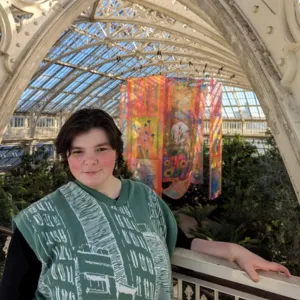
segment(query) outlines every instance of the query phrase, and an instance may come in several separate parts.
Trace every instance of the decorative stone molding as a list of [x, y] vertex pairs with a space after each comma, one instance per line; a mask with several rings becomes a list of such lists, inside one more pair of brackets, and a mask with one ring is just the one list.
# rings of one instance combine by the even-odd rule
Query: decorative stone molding
[[0, 44], [0, 51], [4, 57], [4, 62], [6, 69], [9, 73], [13, 72], [21, 57], [20, 54], [30, 45], [30, 41], [32, 38], [49, 19], [58, 11], [63, 9], [62, 4], [58, 1], [47, 0], [45, 1], [33, 1], [12, 0], [8, 1], [4, 1], [0, 2], [0, 25], [2, 32], [2, 38]]
[[[285, 36], [286, 40], [286, 45], [283, 50], [287, 64], [286, 69], [281, 80], [281, 82], [284, 86], [289, 87], [294, 80], [296, 76], [298, 68], [298, 61], [297, 52], [299, 51], [300, 41], [300, 14], [299, 5], [298, 1], [294, 0], [287, 1], [283, 0], [279, 0], [278, 3], [279, 7], [278, 12], [281, 23], [281, 28]], [[280, 66], [282, 64], [277, 64]]]
[[0, 141], [2, 140], [3, 134], [10, 117], [14, 111], [18, 100], [22, 94], [40, 63], [54, 43], [55, 43], [61, 34], [82, 12], [87, 7], [93, 4], [95, 0], [47, 0], [43, 1], [23, 0], [7, 0], [0, 2], [0, 25], [2, 33], [0, 44], [0, 88], [1, 92], [0, 99]]

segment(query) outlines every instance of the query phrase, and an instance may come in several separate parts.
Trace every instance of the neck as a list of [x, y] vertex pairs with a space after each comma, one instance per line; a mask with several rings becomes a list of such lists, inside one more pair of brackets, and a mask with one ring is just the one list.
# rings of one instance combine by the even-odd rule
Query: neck
[[113, 199], [117, 198], [120, 194], [121, 188], [121, 181], [117, 178], [113, 176], [111, 176], [100, 186], [97, 187], [96, 190], [109, 197]]

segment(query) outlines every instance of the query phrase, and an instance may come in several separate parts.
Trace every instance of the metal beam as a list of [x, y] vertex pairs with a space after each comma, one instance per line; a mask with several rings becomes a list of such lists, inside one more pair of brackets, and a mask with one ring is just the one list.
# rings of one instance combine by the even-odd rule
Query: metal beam
[[[234, 60], [230, 58], [227, 58], [219, 54], [210, 55], [212, 53], [203, 50], [201, 47], [196, 46], [187, 44], [183, 42], [179, 42], [167, 39], [149, 38], [128, 38], [122, 37], [124, 38], [115, 38], [111, 40], [112, 44], [128, 42], [145, 43], [156, 43], [165, 45], [174, 46], [181, 49], [186, 49], [194, 51], [204, 56], [212, 57], [219, 60], [221, 66], [223, 62], [224, 63], [231, 65], [237, 68], [240, 68], [240, 65]], [[100, 45], [104, 45], [107, 43], [105, 40], [101, 40], [101, 41], [85, 45], [78, 48], [62, 54], [56, 57], [55, 60], [51, 60], [51, 64], [56, 63], [58, 61], [65, 57], [70, 55], [81, 51], [90, 47], [94, 47]], [[50, 64], [49, 64], [42, 67], [39, 71], [39, 73], [43, 72]], [[132, 50], [127, 50], [130, 51]]]

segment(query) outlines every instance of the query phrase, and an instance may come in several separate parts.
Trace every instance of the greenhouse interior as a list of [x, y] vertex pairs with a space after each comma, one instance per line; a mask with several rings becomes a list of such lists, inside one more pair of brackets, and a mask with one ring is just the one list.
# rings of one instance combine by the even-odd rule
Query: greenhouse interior
[[109, 299], [192, 300], [300, 299], [300, 0], [0, 0], [0, 213], [0, 299], [77, 300]]

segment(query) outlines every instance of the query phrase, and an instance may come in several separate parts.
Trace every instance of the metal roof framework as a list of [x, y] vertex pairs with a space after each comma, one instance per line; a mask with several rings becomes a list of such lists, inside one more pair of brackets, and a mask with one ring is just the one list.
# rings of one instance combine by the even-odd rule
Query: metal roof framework
[[[164, 10], [153, 1], [139, 5], [138, 1], [102, 0], [95, 2], [94, 6], [87, 8], [72, 25], [68, 30], [63, 33], [44, 59], [31, 81], [19, 100], [16, 112], [34, 112], [38, 115], [45, 113], [55, 114], [59, 112], [70, 113], [77, 109], [88, 106], [96, 106], [104, 109], [115, 117], [119, 115], [119, 86], [129, 77], [137, 77], [161, 74], [172, 77], [197, 78], [207, 81], [209, 77], [214, 77], [224, 84], [223, 101], [223, 117], [230, 119], [266, 119], [255, 95], [251, 90], [250, 84], [233, 52], [218, 32], [208, 23], [200, 20], [193, 22], [183, 15]], [[165, 6], [171, 5], [175, 0], [168, 0]], [[206, 115], [210, 114], [207, 108]]]

